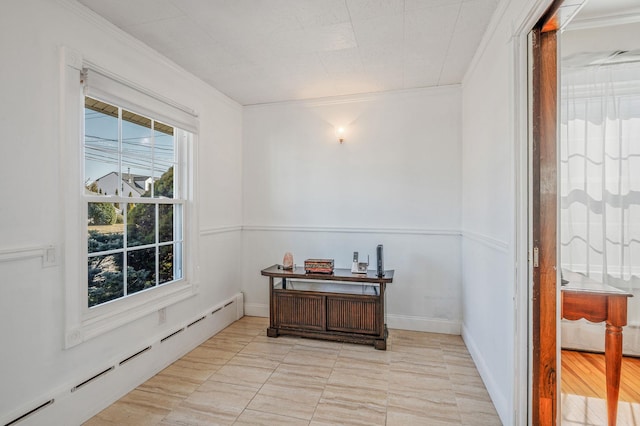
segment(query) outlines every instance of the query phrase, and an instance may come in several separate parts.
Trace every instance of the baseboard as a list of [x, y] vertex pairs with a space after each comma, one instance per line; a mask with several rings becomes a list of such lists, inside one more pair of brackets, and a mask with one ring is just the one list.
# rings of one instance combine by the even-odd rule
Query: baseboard
[[244, 308], [245, 315], [249, 316], [262, 317], [269, 317], [269, 304], [245, 303]]
[[76, 377], [47, 392], [9, 413], [0, 415], [0, 424], [40, 425], [63, 424], [81, 424], [117, 400], [226, 327], [240, 318], [243, 312], [243, 294], [239, 293], [234, 296], [217, 304], [170, 330], [142, 341], [135, 347], [122, 348], [118, 356], [95, 368], [94, 373], [80, 377]]
[[[460, 335], [460, 321], [449, 321], [423, 317], [389, 314], [386, 317], [387, 328], [417, 331], [438, 333]], [[247, 303], [244, 306], [244, 311], [246, 316], [269, 317], [269, 307], [267, 304]]]
[[502, 423], [506, 425], [512, 423], [510, 405], [507, 399], [495, 381], [491, 369], [488, 368], [484, 359], [475, 342], [471, 336], [467, 328], [462, 323], [462, 337], [481, 377], [494, 405]]
[[461, 331], [461, 323], [457, 321], [446, 320], [424, 317], [391, 314], [387, 314], [386, 317], [387, 328], [416, 331], [447, 334], [460, 335]]

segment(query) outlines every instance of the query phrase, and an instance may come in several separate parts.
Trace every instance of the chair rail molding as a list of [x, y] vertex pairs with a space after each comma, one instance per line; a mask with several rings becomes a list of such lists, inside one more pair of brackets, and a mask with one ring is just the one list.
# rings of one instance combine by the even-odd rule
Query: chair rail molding
[[509, 252], [509, 243], [505, 241], [498, 239], [492, 237], [484, 234], [472, 231], [466, 230], [462, 230], [462, 237], [479, 243], [487, 247], [489, 247], [501, 252]]
[[41, 245], [43, 246], [21, 247], [22, 248], [4, 249], [0, 250], [0, 263], [17, 261], [30, 259], [41, 258], [43, 267], [48, 267], [57, 265], [57, 248], [53, 245]]
[[458, 237], [462, 235], [461, 231], [456, 229], [436, 228], [431, 229], [425, 228], [395, 228], [373, 227], [364, 228], [356, 227], [340, 227], [318, 226], [291, 226], [269, 225], [247, 225], [242, 227], [242, 231], [257, 232], [303, 232], [348, 233], [379, 234], [392, 234], [423, 235], [446, 236]]
[[243, 227], [240, 225], [231, 225], [227, 226], [222, 226], [203, 229], [200, 230], [200, 236], [208, 236], [226, 233], [242, 231]]

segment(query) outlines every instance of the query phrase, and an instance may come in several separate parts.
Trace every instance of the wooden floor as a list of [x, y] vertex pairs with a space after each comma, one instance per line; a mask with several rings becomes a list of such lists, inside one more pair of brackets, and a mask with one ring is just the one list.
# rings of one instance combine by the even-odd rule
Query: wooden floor
[[308, 425], [319, 426], [338, 425], [492, 425], [501, 425], [498, 416], [472, 360], [460, 336], [390, 330], [387, 351], [379, 351], [370, 346], [288, 337], [266, 338], [267, 318], [244, 317], [198, 347], [88, 421], [85, 425]]
[[[561, 393], [562, 425], [570, 426], [577, 425], [606, 425], [607, 421], [606, 406], [606, 391], [604, 355], [585, 352], [563, 350], [561, 356]], [[632, 426], [636, 425], [640, 426], [640, 358], [623, 357], [618, 413], [618, 425]]]

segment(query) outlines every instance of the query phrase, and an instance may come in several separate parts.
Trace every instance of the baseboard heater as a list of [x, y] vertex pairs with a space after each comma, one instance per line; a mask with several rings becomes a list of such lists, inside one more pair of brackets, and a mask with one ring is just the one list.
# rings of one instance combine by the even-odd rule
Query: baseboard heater
[[55, 399], [51, 399], [24, 414], [5, 424], [5, 426], [10, 426], [15, 424], [25, 419], [29, 416], [48, 406], [52, 405], [55, 401]]
[[93, 376], [86, 380], [75, 386], [71, 389], [71, 392], [74, 392], [91, 382], [104, 375], [111, 371], [115, 368], [114, 366], [110, 366], [110, 367]]
[[188, 328], [205, 319], [206, 317], [207, 316], [203, 316], [199, 318], [192, 322], [187, 325], [187, 329]]
[[137, 357], [152, 348], [152, 346], [149, 346], [132, 355], [119, 362], [119, 366], [121, 366], [127, 362]]
[[185, 330], [185, 328], [182, 328], [168, 335], [160, 340], [160, 343], [162, 343], [181, 332]]
[[[20, 422], [30, 416], [51, 405], [55, 402], [55, 398], [51, 399], [15, 418], [4, 425], [5, 426], [11, 426]], [[112, 371], [117, 367], [113, 366], [113, 365], [76, 385], [70, 390], [72, 393]], [[188, 328], [205, 319], [206, 319], [206, 314], [190, 323], [185, 327], [179, 329], [161, 339], [160, 338], [160, 343], [164, 342], [174, 336], [184, 331]], [[153, 348], [152, 344], [127, 357], [118, 363], [118, 367], [149, 351]], [[235, 299], [210, 312], [212, 315], [234, 303]]]

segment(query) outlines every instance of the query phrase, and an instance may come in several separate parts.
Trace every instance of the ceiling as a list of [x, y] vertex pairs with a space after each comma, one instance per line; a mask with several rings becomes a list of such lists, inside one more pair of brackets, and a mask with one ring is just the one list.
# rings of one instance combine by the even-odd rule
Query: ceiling
[[[108, 0], [77, 0], [112, 23], [148, 45], [242, 105], [447, 85], [460, 83], [500, 0]], [[608, 25], [614, 22], [640, 21], [640, 0], [589, 0], [566, 29]]]
[[496, 8], [498, 0], [108, 0], [77, 0], [83, 4], [241, 104], [246, 105], [280, 101], [447, 85], [460, 83]]

